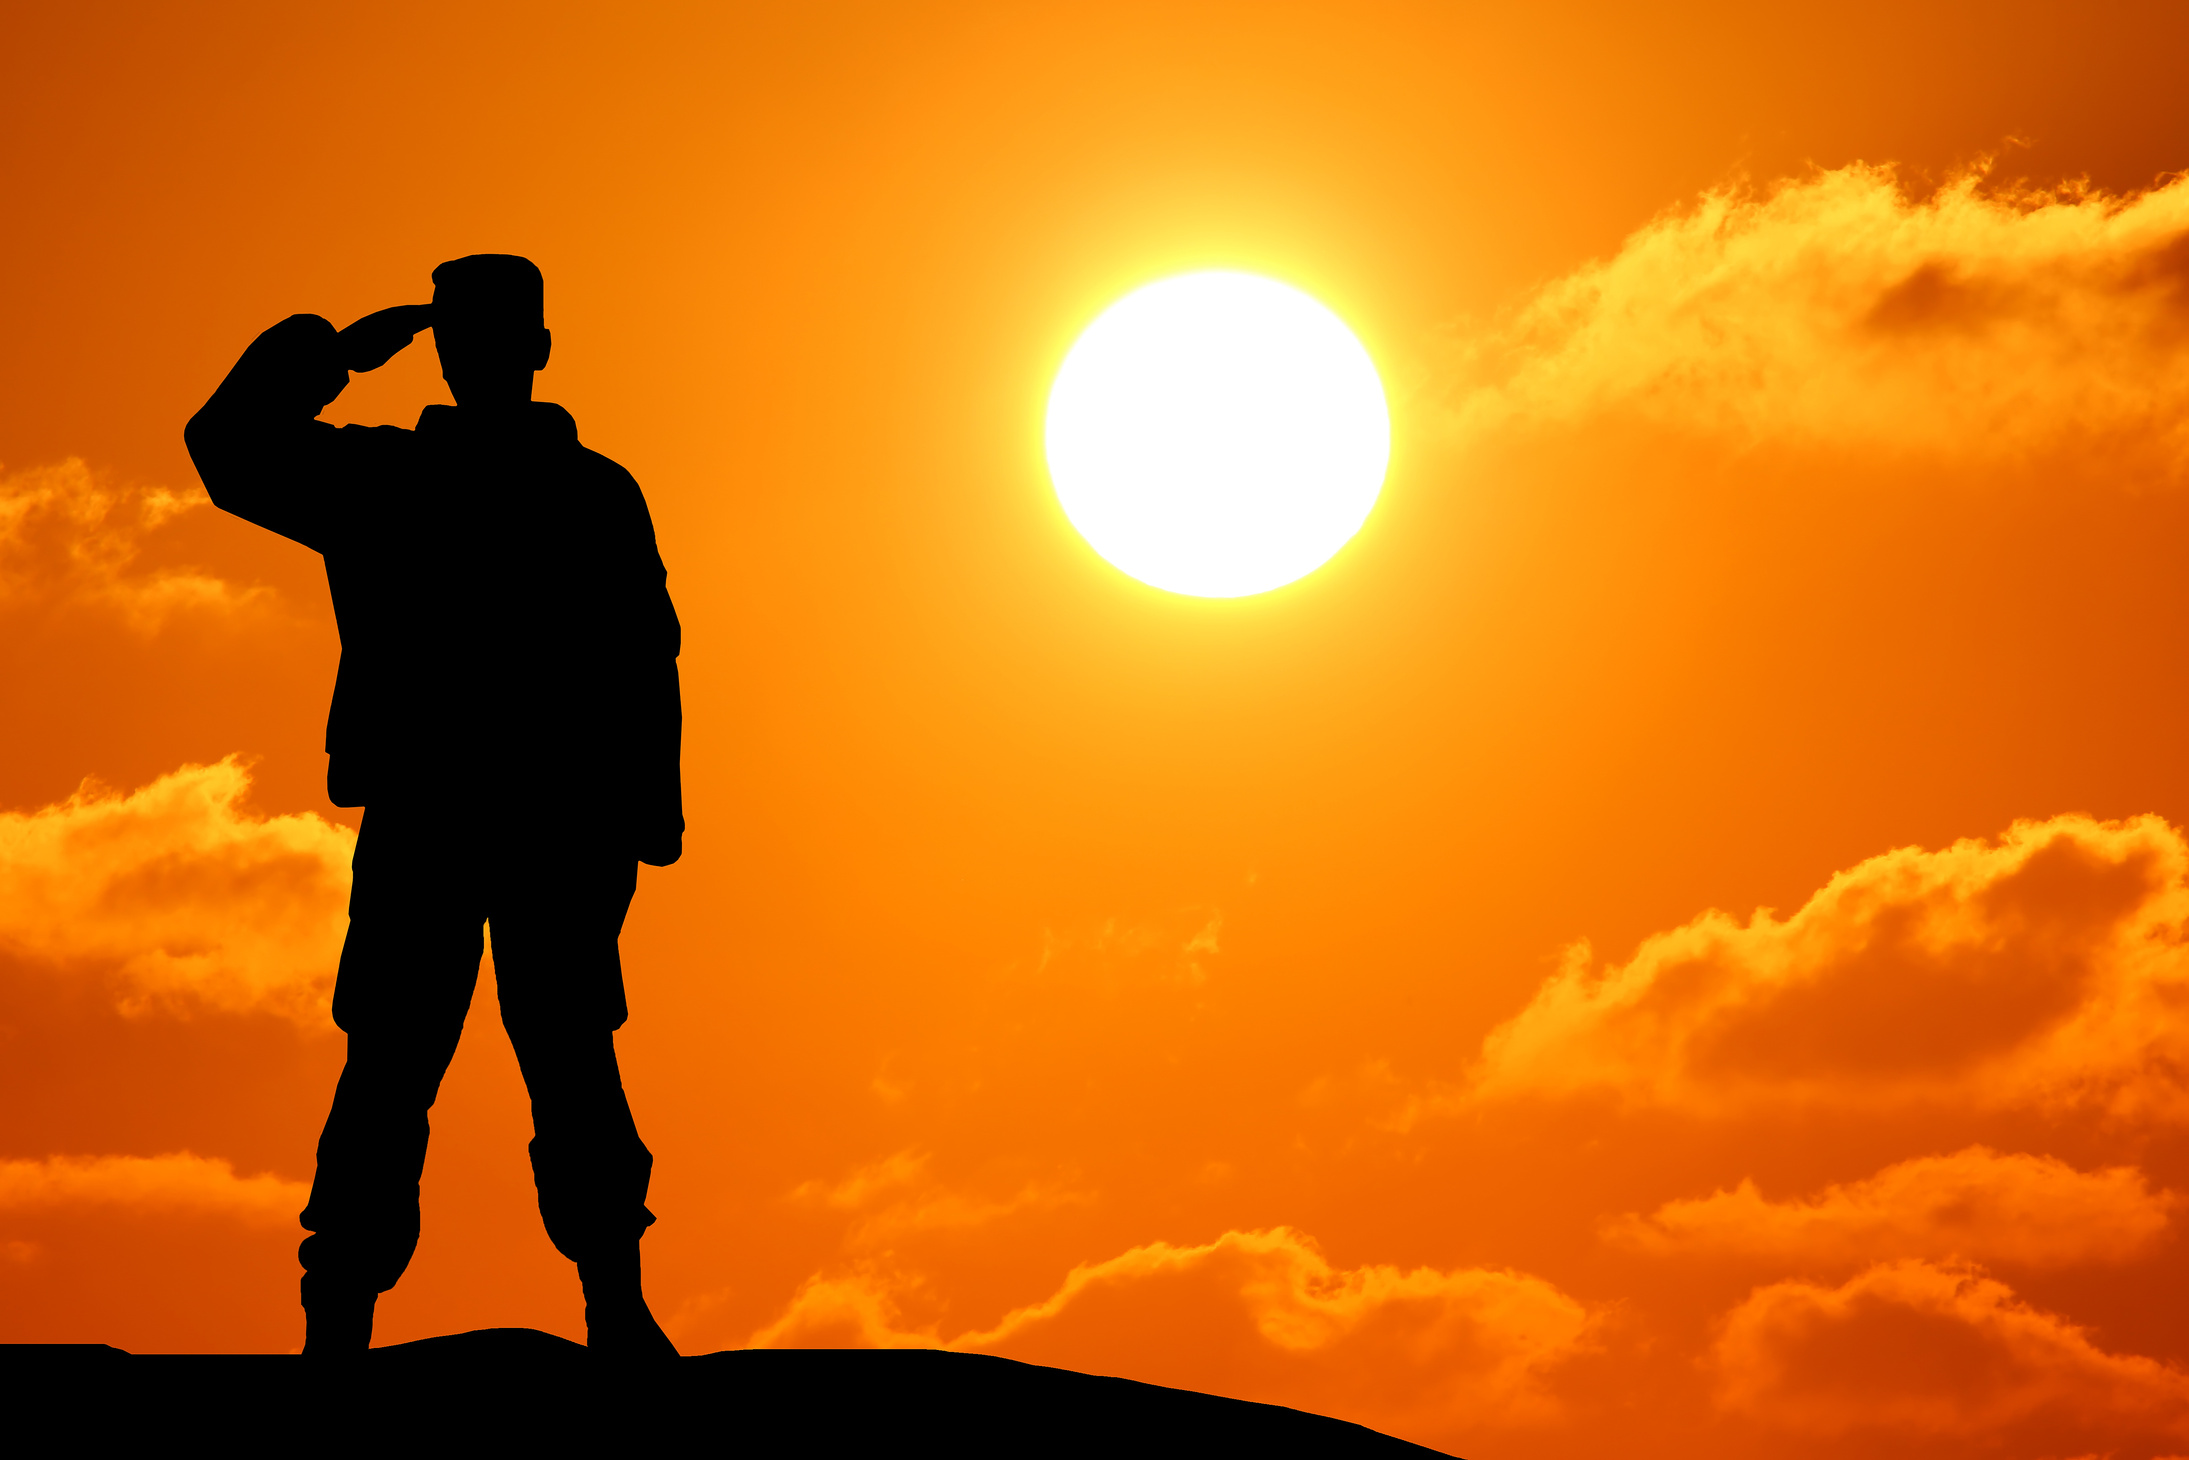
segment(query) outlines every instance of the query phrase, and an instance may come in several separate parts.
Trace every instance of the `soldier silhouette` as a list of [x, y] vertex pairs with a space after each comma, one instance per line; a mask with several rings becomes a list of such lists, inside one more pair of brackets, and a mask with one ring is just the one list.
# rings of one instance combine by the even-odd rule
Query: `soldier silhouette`
[[[589, 1347], [621, 1354], [675, 1354], [642, 1297], [639, 1254], [652, 1163], [623, 1092], [612, 1034], [628, 1017], [617, 942], [641, 861], [665, 867], [681, 855], [679, 628], [642, 491], [622, 467], [579, 444], [572, 416], [531, 396], [550, 351], [540, 270], [520, 256], [482, 254], [435, 268], [432, 303], [380, 310], [339, 331], [321, 317], [297, 314], [259, 335], [184, 432], [188, 449], [217, 505], [323, 554], [343, 647], [327, 729], [329, 799], [365, 810], [332, 1013], [349, 1050], [322, 1136], [300, 1252], [307, 1355], [367, 1349], [377, 1296], [395, 1284], [415, 1251], [429, 1112], [462, 1030], [491, 924], [502, 1016], [531, 1096], [535, 1135], [530, 1150], [545, 1228], [582, 1280]], [[375, 370], [429, 326], [456, 406], [427, 405], [416, 428], [332, 426], [315, 419], [357, 371]]]

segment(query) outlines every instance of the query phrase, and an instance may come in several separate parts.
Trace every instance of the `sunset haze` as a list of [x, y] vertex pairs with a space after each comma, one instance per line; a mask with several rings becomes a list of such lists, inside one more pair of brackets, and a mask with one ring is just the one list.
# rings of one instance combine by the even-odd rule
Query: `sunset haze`
[[[616, 1048], [654, 1167], [647, 1293], [683, 1353], [756, 1345], [953, 1347], [1317, 1410], [1468, 1457], [2178, 1454], [2189, 1450], [2189, 767], [2189, 101], [2177, 75], [2189, 20], [2169, 7], [1109, 5], [25, 8], [0, 36], [0, 1341], [279, 1354], [300, 1345], [295, 1226], [345, 1042], [328, 1017], [358, 813], [328, 803], [323, 735], [339, 645], [320, 557], [211, 506], [181, 431], [254, 335], [299, 311], [336, 323], [430, 296], [436, 263], [501, 250], [539, 263], [554, 353], [536, 388], [644, 487], [683, 630], [685, 856], [643, 873], [622, 944], [631, 1013]], [[1262, 275], [1318, 300], [1360, 340], [1389, 402], [1389, 470], [1359, 534], [1297, 582], [1239, 598], [1167, 593], [1105, 562], [1062, 510], [1043, 449], [1050, 390], [1075, 339], [1133, 289], [1209, 269]], [[578, 1287], [536, 1214], [524, 1088], [484, 981], [435, 1115], [419, 1255], [379, 1306], [376, 1343], [515, 1324], [582, 1338]], [[424, 335], [322, 416], [407, 426], [448, 393]]]

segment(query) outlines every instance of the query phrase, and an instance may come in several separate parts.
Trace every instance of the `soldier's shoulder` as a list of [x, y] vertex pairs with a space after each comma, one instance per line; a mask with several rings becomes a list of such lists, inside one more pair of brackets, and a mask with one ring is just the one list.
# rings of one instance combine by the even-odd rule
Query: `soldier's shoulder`
[[576, 453], [582, 469], [605, 481], [620, 481], [636, 487], [636, 480], [627, 469], [610, 457], [581, 443], [576, 443]]
[[576, 448], [578, 475], [588, 490], [612, 497], [644, 503], [643, 492], [633, 474], [619, 463], [604, 454], [580, 444]]

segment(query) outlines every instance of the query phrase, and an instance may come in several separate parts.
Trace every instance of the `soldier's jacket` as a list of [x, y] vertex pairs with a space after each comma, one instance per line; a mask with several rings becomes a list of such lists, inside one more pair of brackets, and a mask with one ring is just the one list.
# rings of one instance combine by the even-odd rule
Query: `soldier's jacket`
[[314, 316], [294, 316], [259, 336], [186, 430], [186, 444], [216, 505], [323, 554], [343, 648], [327, 729], [329, 799], [349, 807], [392, 798], [457, 797], [499, 806], [542, 803], [622, 828], [639, 856], [681, 835], [679, 629], [644, 496], [629, 472], [579, 443], [571, 415], [546, 402], [500, 420], [448, 406], [427, 406], [416, 428], [335, 426], [314, 419], [346, 382], [331, 326]]

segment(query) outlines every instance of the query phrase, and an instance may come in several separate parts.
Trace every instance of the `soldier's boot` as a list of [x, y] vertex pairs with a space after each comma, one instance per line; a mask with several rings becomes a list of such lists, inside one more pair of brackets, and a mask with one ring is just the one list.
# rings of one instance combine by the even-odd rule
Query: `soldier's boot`
[[577, 1264], [584, 1290], [588, 1348], [594, 1352], [619, 1357], [650, 1359], [677, 1357], [677, 1350], [651, 1313], [642, 1292], [638, 1246], [634, 1240], [628, 1249], [600, 1255]]
[[306, 1317], [306, 1336], [303, 1352], [309, 1356], [332, 1357], [363, 1355], [370, 1347], [374, 1313], [378, 1293], [357, 1286], [334, 1283], [307, 1272], [300, 1288]]

